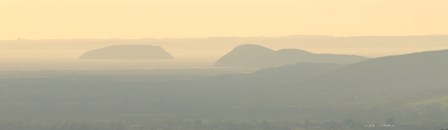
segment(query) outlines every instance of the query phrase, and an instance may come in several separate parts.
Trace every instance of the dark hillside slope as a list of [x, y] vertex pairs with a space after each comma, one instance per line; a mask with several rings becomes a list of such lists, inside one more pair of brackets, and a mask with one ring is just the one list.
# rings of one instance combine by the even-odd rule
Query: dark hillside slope
[[356, 100], [361, 101], [366, 101], [386, 103], [403, 103], [412, 100], [445, 94], [448, 90], [448, 50], [441, 50], [394, 56], [378, 58], [350, 65], [342, 69], [316, 77], [304, 83], [297, 83], [291, 86], [290, 90], [299, 87], [309, 90], [305, 92], [301, 88], [300, 93], [313, 93], [323, 100], [331, 101], [336, 99], [340, 101], [349, 102]]

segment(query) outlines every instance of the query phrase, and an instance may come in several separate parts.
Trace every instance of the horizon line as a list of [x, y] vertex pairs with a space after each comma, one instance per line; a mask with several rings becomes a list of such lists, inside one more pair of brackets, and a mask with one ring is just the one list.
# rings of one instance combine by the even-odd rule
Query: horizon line
[[52, 40], [100, 40], [98, 41], [105, 40], [168, 40], [189, 39], [203, 39], [224, 38], [284, 38], [289, 37], [318, 38], [349, 38], [370, 37], [432, 37], [436, 36], [440, 37], [444, 37], [448, 36], [448, 34], [433, 34], [411, 35], [358, 35], [348, 36], [328, 35], [324, 35], [302, 34], [298, 34], [297, 35], [293, 35], [271, 36], [206, 36], [200, 37], [202, 36], [194, 37], [173, 37], [153, 38], [149, 37], [135, 38], [46, 38], [38, 39], [26, 38], [18, 37], [15, 39], [0, 39], [0, 41], [31, 41]]

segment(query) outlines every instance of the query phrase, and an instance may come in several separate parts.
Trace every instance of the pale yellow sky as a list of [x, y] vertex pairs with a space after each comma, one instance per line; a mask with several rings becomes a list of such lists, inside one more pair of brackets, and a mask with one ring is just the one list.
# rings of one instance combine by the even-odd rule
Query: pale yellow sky
[[0, 40], [23, 38], [30, 39], [66, 39], [89, 38], [172, 38], [226, 36], [279, 36], [305, 34], [345, 36], [372, 35], [411, 35], [448, 34], [448, 0], [0, 0]]

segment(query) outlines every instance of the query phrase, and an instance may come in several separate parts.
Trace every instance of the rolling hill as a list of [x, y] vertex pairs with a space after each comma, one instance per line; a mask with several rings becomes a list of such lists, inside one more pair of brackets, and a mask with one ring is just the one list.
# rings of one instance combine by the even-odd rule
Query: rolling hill
[[113, 45], [115, 46], [110, 46], [98, 49], [91, 50], [83, 54], [78, 58], [81, 59], [97, 59], [122, 60], [134, 60], [141, 59], [139, 60], [146, 59], [146, 60], [153, 59], [172, 59], [173, 57], [167, 52], [162, 48], [158, 46], [142, 45]]
[[259, 45], [251, 44], [245, 44], [247, 45], [242, 45], [235, 48], [233, 50], [222, 57], [217, 61], [214, 66], [219, 67], [235, 67], [258, 68], [264, 68], [279, 67], [284, 65], [288, 65], [302, 62], [319, 63], [328, 63], [349, 64], [359, 62], [367, 59], [366, 57], [351, 55], [324, 54], [316, 54], [302, 50], [296, 49], [282, 49], [276, 51]]

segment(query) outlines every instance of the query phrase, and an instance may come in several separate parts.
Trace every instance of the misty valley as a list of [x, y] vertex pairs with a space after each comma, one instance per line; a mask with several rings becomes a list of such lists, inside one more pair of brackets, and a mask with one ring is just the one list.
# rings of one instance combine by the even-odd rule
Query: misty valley
[[0, 130], [448, 130], [448, 0], [0, 0]]
[[[296, 49], [273, 50], [259, 45], [250, 44], [239, 46], [219, 59], [213, 67], [190, 69], [114, 70], [49, 70], [27, 71], [0, 71], [0, 130], [6, 130], [378, 130], [438, 130], [448, 128], [448, 50], [430, 51], [374, 58], [352, 55], [318, 54]], [[94, 59], [133, 58], [132, 52], [136, 49], [128, 45], [125, 50], [116, 46], [92, 51], [80, 57]], [[147, 53], [152, 57], [137, 57], [141, 58], [161, 58], [153, 56], [162, 53], [162, 58], [173, 58], [161, 48], [147, 46], [157, 51], [157, 53]], [[140, 51], [137, 56], [146, 55], [145, 49]], [[120, 53], [127, 54], [120, 57]]]

